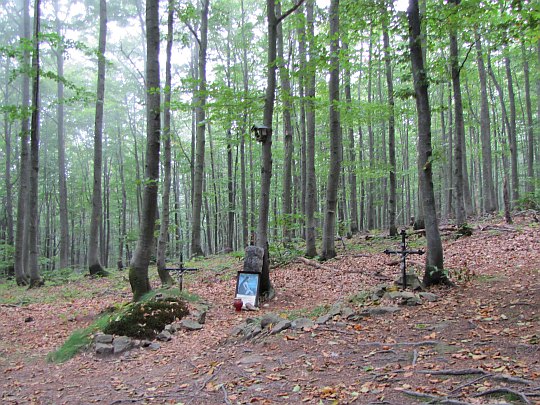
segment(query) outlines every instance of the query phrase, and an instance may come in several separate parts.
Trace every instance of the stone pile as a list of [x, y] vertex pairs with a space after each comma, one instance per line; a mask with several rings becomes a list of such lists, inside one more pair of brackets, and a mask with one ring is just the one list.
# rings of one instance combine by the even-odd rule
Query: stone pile
[[123, 353], [135, 348], [145, 348], [156, 351], [160, 349], [160, 342], [165, 342], [170, 341], [175, 333], [182, 330], [187, 331], [196, 331], [202, 329], [206, 319], [206, 315], [209, 308], [208, 304], [199, 304], [189, 317], [180, 321], [165, 326], [164, 330], [157, 335], [155, 341], [137, 339], [126, 336], [114, 336], [109, 334], [99, 333], [94, 336], [93, 345], [93, 349], [96, 355], [101, 356], [115, 355]]

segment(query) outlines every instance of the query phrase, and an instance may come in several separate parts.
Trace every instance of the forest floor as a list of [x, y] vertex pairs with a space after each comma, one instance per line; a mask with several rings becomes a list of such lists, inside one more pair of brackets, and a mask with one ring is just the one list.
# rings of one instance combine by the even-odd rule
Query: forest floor
[[[494, 220], [475, 225], [473, 236], [456, 239], [449, 235], [444, 242], [445, 264], [456, 284], [454, 288], [432, 288], [440, 300], [412, 307], [402, 307], [400, 312], [353, 322], [337, 320], [302, 332], [291, 331], [250, 341], [239, 341], [231, 338], [231, 330], [248, 318], [268, 312], [300, 316], [313, 315], [330, 305], [381, 283], [392, 283], [399, 271], [394, 258], [381, 254], [384, 247], [398, 247], [398, 240], [359, 237], [346, 241], [337, 258], [318, 268], [297, 260], [274, 269], [270, 275], [278, 296], [256, 312], [235, 312], [232, 305], [236, 272], [243, 264], [235, 258], [220, 264], [218, 256], [205, 270], [188, 277], [185, 287], [211, 304], [204, 329], [193, 332], [178, 332], [158, 350], [135, 349], [123, 355], [99, 358], [90, 352], [85, 352], [62, 364], [46, 363], [46, 355], [62, 344], [74, 330], [87, 326], [103, 310], [112, 304], [131, 300], [126, 273], [107, 279], [80, 279], [68, 285], [46, 286], [37, 292], [13, 288], [0, 288], [0, 402], [7, 404], [162, 404], [304, 403], [309, 404], [411, 404], [424, 402], [436, 404], [540, 404], [540, 225], [524, 215], [511, 227]], [[412, 242], [418, 248], [426, 242], [422, 237]], [[411, 264], [422, 261], [411, 257]]]

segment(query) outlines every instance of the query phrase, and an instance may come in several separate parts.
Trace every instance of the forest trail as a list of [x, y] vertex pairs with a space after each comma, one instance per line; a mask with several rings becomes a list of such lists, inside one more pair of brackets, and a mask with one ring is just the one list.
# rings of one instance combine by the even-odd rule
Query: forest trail
[[303, 332], [290, 331], [246, 342], [231, 340], [230, 331], [247, 318], [268, 312], [305, 314], [322, 305], [329, 305], [381, 283], [389, 283], [397, 277], [398, 267], [386, 265], [392, 261], [368, 240], [359, 251], [345, 250], [334, 260], [317, 269], [299, 261], [274, 269], [271, 276], [278, 296], [258, 313], [247, 312], [235, 313], [232, 304], [236, 269], [230, 269], [227, 277], [221, 272], [204, 271], [186, 283], [189, 291], [199, 294], [212, 305], [203, 330], [195, 332], [179, 332], [156, 352], [139, 348], [117, 357], [97, 358], [91, 353], [84, 353], [63, 364], [47, 364], [46, 354], [60, 345], [73, 330], [87, 325], [100, 311], [116, 302], [129, 300], [127, 289], [115, 289], [107, 279], [80, 281], [88, 284], [85, 296], [69, 296], [65, 286], [50, 287], [51, 302], [20, 306], [0, 305], [0, 342], [1, 402], [8, 404], [141, 404], [145, 403], [198, 404], [274, 403], [341, 404], [407, 404], [424, 402], [453, 404], [540, 403], [540, 227], [523, 219], [521, 223], [510, 227], [500, 224], [476, 225], [472, 237], [444, 241], [445, 265], [458, 280], [455, 288], [431, 289], [441, 298], [415, 307], [402, 307], [399, 312], [352, 322], [339, 319]]

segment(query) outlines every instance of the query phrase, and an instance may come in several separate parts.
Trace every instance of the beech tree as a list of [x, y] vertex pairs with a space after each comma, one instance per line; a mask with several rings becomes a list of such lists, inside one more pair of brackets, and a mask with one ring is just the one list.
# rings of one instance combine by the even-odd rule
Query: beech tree
[[410, 0], [407, 12], [409, 27], [409, 46], [416, 101], [418, 137], [419, 182], [422, 195], [427, 244], [426, 266], [423, 279], [425, 286], [448, 282], [443, 263], [443, 250], [438, 227], [438, 222], [433, 188], [432, 173], [431, 118], [431, 111], [429, 103], [428, 86], [421, 45], [422, 31], [418, 5], [418, 0]]
[[147, 133], [145, 174], [142, 207], [142, 215], [137, 245], [130, 263], [129, 278], [134, 301], [140, 300], [143, 295], [151, 290], [148, 274], [148, 268], [150, 261], [154, 239], [154, 232], [157, 208], [159, 171], [160, 136], [161, 128], [159, 58], [160, 41], [159, 30], [159, 0], [146, 0], [146, 51], [147, 55], [146, 74], [146, 115]]
[[88, 250], [88, 263], [90, 275], [95, 276], [107, 276], [108, 272], [103, 268], [100, 261], [99, 240], [99, 229], [102, 217], [102, 170], [103, 126], [105, 83], [105, 57], [107, 30], [107, 9], [106, 0], [100, 0], [98, 48], [98, 73], [96, 103], [94, 133], [94, 151], [93, 174], [92, 211], [90, 226]]

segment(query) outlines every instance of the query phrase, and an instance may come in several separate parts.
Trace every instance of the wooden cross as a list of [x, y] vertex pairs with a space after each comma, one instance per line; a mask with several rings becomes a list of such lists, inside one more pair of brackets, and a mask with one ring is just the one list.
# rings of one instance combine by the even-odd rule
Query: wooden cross
[[407, 285], [406, 272], [406, 259], [407, 255], [412, 254], [416, 254], [421, 255], [425, 253], [422, 249], [407, 249], [406, 242], [406, 230], [402, 229], [400, 233], [402, 237], [401, 248], [400, 250], [391, 250], [387, 249], [382, 253], [389, 254], [397, 254], [401, 255], [401, 268], [403, 284], [403, 289], [406, 289]]

